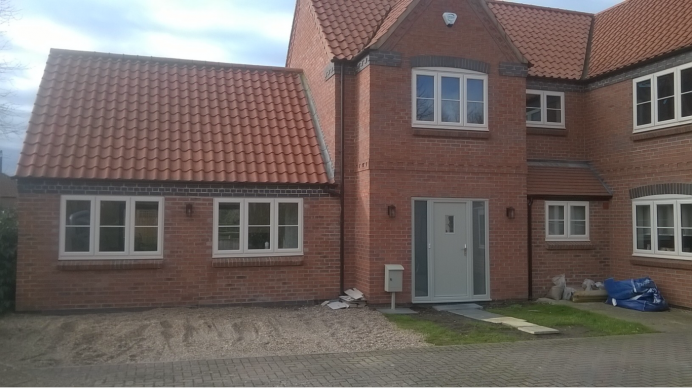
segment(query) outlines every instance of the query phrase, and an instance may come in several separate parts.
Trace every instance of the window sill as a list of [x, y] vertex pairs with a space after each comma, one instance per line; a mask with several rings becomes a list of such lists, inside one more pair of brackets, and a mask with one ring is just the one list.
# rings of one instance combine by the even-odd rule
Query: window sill
[[554, 241], [547, 241], [546, 244], [546, 249], [549, 250], [592, 250], [596, 247], [589, 241], [560, 241], [562, 242]]
[[490, 139], [490, 132], [486, 130], [470, 130], [448, 129], [422, 128], [413, 128], [413, 136], [430, 137], [455, 138], [470, 139]]
[[565, 128], [547, 128], [531, 127], [527, 127], [527, 135], [533, 135], [554, 136], [565, 137], [569, 134]]
[[217, 268], [246, 267], [262, 267], [285, 266], [299, 266], [303, 265], [303, 260], [304, 256], [279, 256], [275, 257], [247, 257], [225, 258], [212, 258], [212, 267]]
[[639, 141], [656, 138], [663, 137], [692, 132], [692, 124], [685, 124], [672, 127], [657, 129], [659, 128], [649, 129], [643, 131], [634, 133], [630, 136], [632, 141]]
[[670, 259], [656, 258], [640, 256], [635, 256], [629, 260], [632, 265], [651, 267], [666, 268], [672, 269], [692, 270], [692, 260], [686, 259]]
[[129, 259], [107, 260], [98, 259], [96, 260], [63, 260], [58, 262], [57, 269], [63, 271], [80, 271], [103, 270], [120, 270], [143, 269], [159, 269], [163, 267], [163, 259]]

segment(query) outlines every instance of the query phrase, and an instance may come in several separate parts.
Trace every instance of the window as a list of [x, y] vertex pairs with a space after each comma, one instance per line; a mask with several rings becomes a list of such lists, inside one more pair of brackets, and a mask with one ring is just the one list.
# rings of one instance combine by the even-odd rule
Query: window
[[302, 255], [302, 199], [229, 199], [214, 199], [214, 224], [213, 251], [214, 257], [226, 257], [241, 256], [246, 257], [259, 256]]
[[692, 196], [654, 196], [633, 201], [633, 248], [635, 254], [653, 255], [657, 257], [692, 259]]
[[163, 202], [161, 197], [133, 197], [63, 196], [61, 202], [60, 241], [60, 259], [126, 259], [141, 258], [145, 259], [162, 257]]
[[526, 116], [527, 126], [534, 127], [565, 128], [564, 111], [565, 113], [564, 102], [564, 93], [560, 92], [552, 92], [531, 90], [527, 90], [526, 99]]
[[633, 83], [634, 131], [643, 131], [668, 127], [692, 121], [692, 63], [635, 79]]
[[451, 69], [429, 68], [431, 69], [414, 69], [412, 86], [413, 94], [412, 101], [413, 127], [460, 129], [473, 130], [487, 130], [488, 126], [487, 87], [487, 75], [481, 73]]
[[555, 202], [547, 201], [545, 206], [546, 218], [546, 240], [561, 241], [589, 241], [589, 202]]

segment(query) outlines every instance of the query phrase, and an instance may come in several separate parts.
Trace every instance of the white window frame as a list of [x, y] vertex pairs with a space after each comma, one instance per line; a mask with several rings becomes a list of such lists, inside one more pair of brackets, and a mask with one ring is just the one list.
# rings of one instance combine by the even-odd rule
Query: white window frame
[[[95, 196], [73, 195], [65, 195], [61, 197], [59, 239], [59, 260], [101, 260], [124, 259], [163, 259], [163, 254], [164, 204], [163, 197], [129, 196]], [[98, 248], [100, 228], [100, 208], [98, 204], [103, 201], [121, 201], [126, 202], [125, 227], [125, 252], [99, 252]], [[90, 248], [88, 252], [65, 252], [66, 212], [66, 201], [90, 201]], [[134, 235], [135, 229], [134, 220], [135, 202], [158, 202], [157, 246], [158, 250], [154, 252], [135, 252], [134, 247]]]
[[[554, 128], [559, 129], [566, 129], [565, 118], [565, 96], [564, 92], [559, 92], [536, 90], [526, 90], [526, 94], [535, 94], [540, 96], [541, 121], [526, 121], [527, 127]], [[561, 104], [560, 111], [560, 123], [547, 122], [547, 96], [555, 96], [560, 97]]]
[[[213, 258], [246, 257], [292, 256], [296, 256], [303, 255], [303, 231], [304, 227], [303, 218], [303, 198], [215, 198], [213, 212]], [[248, 221], [249, 214], [248, 209], [249, 203], [271, 203], [271, 208], [270, 212], [271, 218], [270, 232], [271, 234], [270, 249], [254, 250], [247, 249]], [[219, 203], [236, 203], [240, 204], [240, 242], [238, 250], [218, 250], [219, 211]], [[278, 249], [278, 229], [279, 215], [278, 206], [282, 203], [298, 203], [298, 248], [292, 249]]]
[[[546, 241], [590, 241], [590, 215], [589, 202], [585, 201], [545, 201], [545, 231]], [[565, 209], [565, 220], [564, 218], [565, 225], [564, 229], [565, 233], [561, 235], [549, 235], [549, 206], [563, 206]], [[585, 224], [585, 235], [573, 235], [571, 232], [571, 207], [581, 206], [585, 207], [585, 213], [586, 217]]]
[[[682, 252], [682, 213], [680, 210], [680, 205], [685, 204], [692, 204], [692, 196], [680, 195], [655, 195], [632, 200], [632, 238], [633, 256], [685, 260], [692, 260], [692, 252]], [[657, 205], [670, 205], [674, 205], [674, 227], [675, 251], [661, 251], [658, 246], [657, 221]], [[646, 205], [650, 206], [651, 232], [651, 249], [647, 250], [637, 248], [636, 231], [637, 227], [636, 218], [636, 206]]]
[[[643, 132], [671, 127], [692, 122], [692, 116], [682, 117], [681, 71], [692, 68], [692, 62], [684, 65], [679, 66], [637, 78], [633, 80], [632, 106], [633, 114], [633, 132]], [[675, 100], [674, 118], [670, 120], [658, 121], [658, 106], [657, 85], [658, 77], [662, 76], [668, 74], [674, 74], [674, 102]], [[652, 119], [651, 123], [642, 125], [637, 125], [637, 84], [647, 80], [651, 80], [651, 115]]]
[[[489, 126], [488, 103], [488, 76], [484, 73], [461, 69], [449, 68], [430, 67], [428, 68], [415, 68], [412, 72], [412, 102], [411, 106], [412, 126], [419, 128], [455, 129], [464, 130], [488, 131]], [[446, 123], [441, 121], [441, 77], [450, 77], [459, 78], [461, 83], [460, 92], [460, 113], [461, 123]], [[417, 75], [426, 75], [434, 77], [435, 90], [434, 99], [435, 112], [433, 121], [418, 121], [416, 116], [417, 96], [416, 90], [417, 86]], [[484, 124], [467, 123], [467, 90], [467, 79], [475, 79], [483, 81], [483, 86]]]

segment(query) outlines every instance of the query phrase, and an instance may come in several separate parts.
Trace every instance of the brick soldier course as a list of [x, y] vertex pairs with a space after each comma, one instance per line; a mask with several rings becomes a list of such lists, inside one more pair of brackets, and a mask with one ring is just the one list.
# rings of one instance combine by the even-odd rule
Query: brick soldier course
[[510, 343], [411, 349], [391, 351], [209, 360], [161, 363], [27, 369], [10, 369], [0, 364], [0, 385], [27, 386], [462, 386], [692, 386], [692, 334], [667, 333], [631, 336], [546, 340]]

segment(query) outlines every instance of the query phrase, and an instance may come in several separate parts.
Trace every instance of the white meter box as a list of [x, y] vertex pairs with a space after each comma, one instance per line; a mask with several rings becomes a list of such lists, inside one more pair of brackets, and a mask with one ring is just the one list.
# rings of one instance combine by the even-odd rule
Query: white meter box
[[385, 292], [399, 292], [403, 291], [403, 275], [404, 267], [401, 265], [394, 265], [390, 264], [385, 266]]

